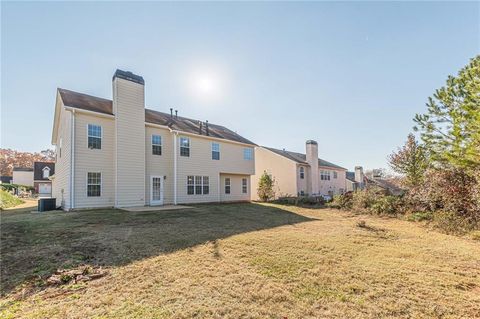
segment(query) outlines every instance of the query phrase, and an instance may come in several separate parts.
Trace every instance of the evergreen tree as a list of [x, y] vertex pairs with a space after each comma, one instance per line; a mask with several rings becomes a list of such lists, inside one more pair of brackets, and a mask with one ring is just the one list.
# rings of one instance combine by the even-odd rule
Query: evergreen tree
[[275, 193], [274, 189], [275, 179], [265, 171], [264, 172], [259, 181], [258, 187], [257, 189], [257, 193], [259, 197], [262, 201], [267, 201], [274, 198], [275, 197]]

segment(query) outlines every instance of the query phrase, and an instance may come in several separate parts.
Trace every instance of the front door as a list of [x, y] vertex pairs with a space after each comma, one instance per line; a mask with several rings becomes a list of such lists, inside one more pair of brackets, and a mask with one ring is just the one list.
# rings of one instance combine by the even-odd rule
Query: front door
[[150, 198], [150, 205], [163, 205], [163, 176], [151, 176]]

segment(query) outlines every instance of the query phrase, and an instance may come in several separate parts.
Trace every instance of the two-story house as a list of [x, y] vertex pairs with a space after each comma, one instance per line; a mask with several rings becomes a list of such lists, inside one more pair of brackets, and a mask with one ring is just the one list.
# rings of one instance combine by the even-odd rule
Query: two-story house
[[[306, 152], [305, 154], [261, 146], [255, 148], [255, 176], [252, 177], [252, 188], [256, 190], [260, 178], [265, 171], [275, 178], [275, 191], [277, 197], [284, 196], [313, 195], [327, 195], [331, 196], [346, 192], [346, 169], [322, 159], [318, 158], [318, 142], [309, 139], [306, 143]], [[258, 196], [254, 190], [252, 194], [252, 199], [258, 199]]]
[[56, 170], [53, 180], [53, 195], [57, 200], [57, 204], [66, 210], [80, 208], [107, 207], [126, 207], [152, 205], [250, 200], [251, 194], [250, 178], [254, 173], [254, 143], [225, 127], [174, 115], [171, 108], [169, 114], [145, 108], [145, 83], [143, 77], [117, 69], [113, 77], [113, 99], [109, 100], [63, 89], [57, 90], [52, 142], [56, 147]]

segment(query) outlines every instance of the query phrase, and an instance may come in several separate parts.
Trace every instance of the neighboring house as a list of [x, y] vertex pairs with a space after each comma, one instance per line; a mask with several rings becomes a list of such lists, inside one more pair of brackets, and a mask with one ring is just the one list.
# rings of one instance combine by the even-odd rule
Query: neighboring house
[[12, 183], [12, 181], [13, 177], [11, 176], [0, 176], [0, 184], [8, 184]]
[[365, 188], [365, 176], [363, 172], [363, 167], [361, 166], [356, 166], [354, 172], [346, 172], [346, 191], [354, 191]]
[[388, 194], [394, 195], [398, 196], [403, 194], [406, 191], [396, 185], [391, 181], [387, 179], [376, 177], [369, 177], [365, 176], [365, 184], [367, 188], [372, 187], [377, 187], [382, 189]]
[[14, 167], [13, 170], [13, 174], [12, 183], [14, 184], [28, 186], [33, 186], [34, 184], [34, 176], [33, 168], [19, 167]]
[[42, 196], [51, 196], [52, 192], [52, 182], [49, 178], [54, 175], [55, 171], [55, 163], [49, 162], [34, 162], [34, 184], [35, 192]]
[[254, 173], [254, 150], [255, 144], [225, 127], [182, 117], [176, 115], [164, 113], [145, 108], [145, 85], [143, 77], [117, 69], [113, 77], [113, 101], [63, 89], [57, 90], [52, 142], [56, 147], [56, 163], [52, 194], [57, 200], [57, 204], [65, 209], [99, 207], [121, 207], [170, 204], [250, 200], [250, 178]]
[[252, 179], [252, 199], [259, 199], [256, 191], [258, 184], [260, 178], [265, 171], [274, 177], [276, 184], [275, 189], [277, 197], [285, 196], [310, 195], [328, 195], [332, 196], [337, 194], [344, 193], [346, 189], [346, 169], [322, 159], [318, 158], [318, 145], [316, 141], [310, 140], [306, 142], [306, 154], [293, 152], [266, 147], [255, 147], [255, 175]]

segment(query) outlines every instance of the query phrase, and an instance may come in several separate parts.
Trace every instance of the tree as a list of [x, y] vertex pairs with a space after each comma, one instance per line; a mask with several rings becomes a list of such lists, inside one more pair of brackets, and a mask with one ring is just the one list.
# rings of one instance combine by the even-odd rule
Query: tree
[[426, 114], [416, 114], [415, 119], [416, 125], [414, 129], [420, 131], [422, 140], [429, 155], [436, 164], [449, 164], [459, 168], [472, 169], [480, 167], [480, 55], [473, 58], [467, 66], [460, 70], [457, 77], [449, 76], [444, 87], [438, 89], [428, 101]]
[[262, 201], [267, 201], [274, 198], [275, 196], [274, 186], [275, 184], [275, 179], [265, 171], [264, 172], [260, 178], [257, 190], [257, 193], [259, 197]]
[[405, 177], [405, 184], [409, 187], [414, 187], [420, 185], [423, 179], [423, 177], [428, 166], [428, 161], [425, 154], [424, 148], [416, 140], [414, 134], [409, 134], [406, 142], [404, 146], [399, 148], [397, 152], [394, 152], [387, 158], [390, 166], [394, 172], [401, 174]]

